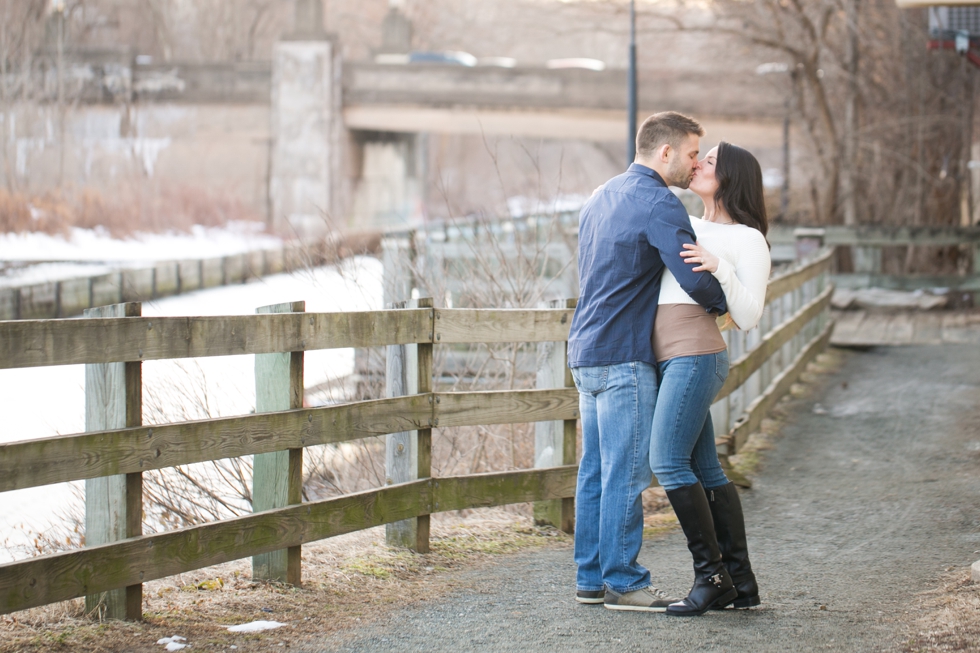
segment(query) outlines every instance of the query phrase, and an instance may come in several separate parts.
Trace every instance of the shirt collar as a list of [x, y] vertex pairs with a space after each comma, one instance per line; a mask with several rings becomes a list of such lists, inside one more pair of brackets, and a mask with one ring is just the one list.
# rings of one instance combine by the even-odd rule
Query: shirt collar
[[666, 183], [659, 173], [648, 167], [634, 162], [629, 166], [628, 171], [646, 175], [651, 177], [666, 187]]

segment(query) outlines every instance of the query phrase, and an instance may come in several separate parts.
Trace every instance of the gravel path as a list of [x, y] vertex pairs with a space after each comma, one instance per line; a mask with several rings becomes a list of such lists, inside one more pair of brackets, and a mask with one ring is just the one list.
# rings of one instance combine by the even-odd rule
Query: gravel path
[[[942, 572], [980, 559], [980, 348], [968, 344], [877, 349], [854, 353], [814, 396], [803, 401], [766, 460], [753, 489], [743, 494], [753, 560], [762, 590], [764, 605], [751, 611], [726, 611], [688, 620], [653, 614], [619, 613], [574, 603], [574, 567], [569, 546], [506, 557], [480, 569], [460, 573], [456, 591], [431, 601], [397, 610], [366, 626], [319, 641], [310, 651], [597, 651], [859, 651], [898, 650], [918, 592], [933, 588]], [[693, 574], [682, 536], [677, 532], [645, 545], [640, 560], [651, 569], [655, 584], [677, 595], [687, 591]]]

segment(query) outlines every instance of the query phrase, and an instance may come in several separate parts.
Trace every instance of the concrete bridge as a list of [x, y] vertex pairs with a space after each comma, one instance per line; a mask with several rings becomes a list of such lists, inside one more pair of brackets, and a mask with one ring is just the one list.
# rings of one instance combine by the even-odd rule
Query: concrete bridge
[[[377, 223], [397, 224], [422, 218], [414, 209], [420, 202], [424, 176], [426, 133], [445, 133], [526, 136], [550, 139], [621, 142], [625, 141], [626, 75], [625, 70], [550, 69], [546, 67], [503, 68], [498, 66], [402, 65], [342, 61], [331, 36], [312, 30], [304, 39], [279, 42], [274, 52], [271, 90], [274, 140], [270, 193], [273, 221], [303, 231], [323, 222], [312, 210], [315, 206], [334, 215], [352, 215]], [[708, 129], [746, 143], [776, 145], [781, 141], [781, 100], [771, 87], [754, 78], [748, 88], [727, 83], [725, 71], [692, 78], [663, 73], [644, 79], [640, 101], [645, 113], [672, 107], [710, 117]], [[410, 27], [395, 7], [386, 19], [383, 52], [408, 52]], [[320, 25], [319, 3], [311, 4], [309, 24]]]
[[[388, 64], [345, 59], [341, 39], [323, 29], [322, 3], [297, 0], [294, 33], [276, 44], [270, 61], [197, 64], [150, 62], [130, 50], [69, 51], [69, 79], [79, 80], [69, 95], [80, 102], [67, 132], [71, 141], [64, 165], [75, 184], [115, 186], [123, 162], [141, 167], [141, 174], [218, 187], [235, 187], [246, 202], [266, 214], [273, 225], [300, 233], [323, 232], [325, 220], [338, 227], [399, 227], [421, 220], [428, 176], [430, 135], [481, 135], [597, 143], [616, 155], [594, 152], [594, 158], [615, 160], [611, 174], [621, 169], [620, 147], [625, 148], [626, 74], [624, 70], [551, 69], [542, 64], [509, 68], [493, 65]], [[784, 100], [776, 85], [753, 74], [705, 71], [682, 75], [665, 63], [662, 68], [640, 71], [640, 115], [669, 108], [690, 112], [704, 119], [710, 138], [726, 137], [768, 154], [774, 166], [779, 159]], [[57, 169], [58, 144], [25, 114], [15, 145], [17, 171], [31, 184], [42, 184]], [[408, 53], [412, 48], [410, 23], [395, 7], [384, 21], [382, 53]], [[54, 101], [54, 89], [45, 87], [49, 100]]]

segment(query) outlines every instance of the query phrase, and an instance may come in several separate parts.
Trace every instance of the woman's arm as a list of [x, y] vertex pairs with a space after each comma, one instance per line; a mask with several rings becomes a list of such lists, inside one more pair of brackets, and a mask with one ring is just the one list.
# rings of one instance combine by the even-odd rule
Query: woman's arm
[[684, 244], [685, 251], [681, 255], [688, 263], [697, 265], [694, 271], [707, 270], [718, 280], [725, 294], [730, 316], [740, 329], [747, 330], [755, 327], [761, 319], [765, 303], [765, 297], [771, 266], [770, 252], [762, 234], [754, 230], [745, 233], [748, 237], [740, 239], [738, 245], [740, 249], [738, 267], [716, 256], [698, 244], [692, 245]]

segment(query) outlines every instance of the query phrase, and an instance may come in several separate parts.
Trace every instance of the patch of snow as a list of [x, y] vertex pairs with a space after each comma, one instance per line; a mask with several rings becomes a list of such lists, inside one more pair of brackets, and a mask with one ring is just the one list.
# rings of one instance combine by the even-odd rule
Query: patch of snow
[[263, 232], [264, 224], [255, 222], [233, 221], [222, 227], [210, 228], [198, 225], [192, 227], [190, 233], [136, 234], [130, 239], [113, 239], [105, 230], [72, 228], [68, 237], [54, 236], [40, 232], [0, 234], [0, 261], [79, 261], [134, 263], [215, 257], [269, 248], [281, 247], [283, 243], [280, 238]]
[[68, 263], [43, 263], [0, 269], [0, 287], [18, 287], [44, 283], [54, 281], [107, 274], [117, 269], [106, 264], [96, 263], [91, 264], [70, 262]]
[[286, 624], [274, 621], [264, 621], [260, 620], [244, 624], [228, 627], [228, 632], [245, 633], [252, 633], [275, 629], [288, 625]]
[[166, 645], [165, 650], [169, 652], [181, 650], [189, 645], [182, 643], [187, 641], [186, 638], [175, 635], [167, 638], [163, 638], [157, 641], [157, 645]]

